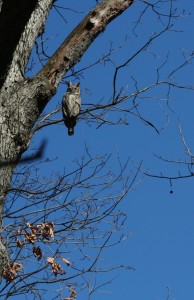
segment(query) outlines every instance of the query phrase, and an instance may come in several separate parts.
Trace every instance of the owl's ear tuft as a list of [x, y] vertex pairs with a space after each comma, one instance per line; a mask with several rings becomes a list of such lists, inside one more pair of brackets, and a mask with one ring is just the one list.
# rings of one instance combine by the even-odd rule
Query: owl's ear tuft
[[76, 87], [79, 87], [80, 86], [80, 82], [79, 81], [76, 85]]
[[68, 87], [72, 87], [72, 82], [70, 82], [72, 81], [68, 82]]

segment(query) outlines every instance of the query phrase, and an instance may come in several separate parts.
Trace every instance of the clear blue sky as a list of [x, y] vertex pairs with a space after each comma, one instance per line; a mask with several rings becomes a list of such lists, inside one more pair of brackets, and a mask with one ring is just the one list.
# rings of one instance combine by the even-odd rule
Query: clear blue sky
[[[194, 299], [194, 188], [193, 179], [172, 182], [172, 188], [169, 181], [144, 177], [139, 183], [126, 197], [120, 207], [128, 216], [124, 231], [131, 233], [130, 237], [115, 248], [110, 249], [103, 254], [104, 263], [108, 265], [128, 264], [134, 267], [136, 271], [115, 271], [109, 278], [116, 277], [112, 284], [103, 287], [94, 295], [93, 299], [108, 300], [124, 299], [141, 300], [167, 300], [167, 285], [171, 288], [169, 300], [177, 300]], [[127, 115], [128, 126], [103, 126], [97, 129], [96, 125], [88, 126], [85, 121], [80, 121], [76, 128], [74, 137], [68, 137], [66, 128], [62, 124], [53, 126], [43, 130], [35, 136], [33, 141], [39, 141], [44, 137], [48, 137], [48, 145], [45, 156], [51, 158], [58, 156], [58, 160], [53, 165], [54, 170], [62, 171], [64, 166], [71, 168], [73, 159], [84, 154], [85, 143], [93, 154], [99, 154], [112, 153], [111, 167], [118, 173], [117, 154], [124, 163], [130, 156], [130, 169], [134, 171], [136, 166], [143, 160], [143, 168], [153, 174], [160, 174], [176, 176], [180, 170], [182, 175], [187, 173], [187, 168], [161, 162], [153, 154], [161, 155], [171, 160], [188, 160], [178, 130], [178, 117], [188, 145], [194, 149], [194, 93], [189, 90], [172, 90], [168, 104], [165, 100], [167, 96], [167, 87], [160, 86], [146, 93], [146, 97], [139, 100], [141, 114], [159, 129], [164, 127], [159, 136], [153, 129], [132, 115]], [[194, 1], [173, 1], [178, 15], [185, 11], [185, 15], [173, 21], [174, 27], [172, 32], [166, 32], [139, 55], [124, 69], [119, 74], [117, 89], [124, 87], [127, 94], [133, 93], [135, 89], [132, 77], [137, 81], [139, 89], [155, 82], [157, 74], [157, 68], [161, 66], [168, 54], [168, 61], [161, 71], [161, 80], [165, 80], [171, 72], [184, 61], [184, 56], [188, 58], [194, 49], [193, 27]], [[145, 6], [138, 1], [122, 15], [110, 24], [105, 32], [97, 38], [92, 45], [84, 55], [82, 61], [74, 68], [77, 70], [90, 64], [108, 52], [110, 45], [115, 49], [112, 58], [117, 65], [121, 64], [147, 41], [150, 35], [161, 29], [161, 24], [150, 8], [142, 18], [135, 31], [136, 35], [132, 32], [139, 15]], [[68, 34], [90, 9], [95, 5], [95, 1], [65, 1], [58, 1], [57, 3], [84, 13], [76, 14], [68, 10], [62, 11], [67, 22], [66, 24], [54, 10], [50, 14], [46, 29], [49, 40], [47, 44], [51, 55]], [[113, 65], [110, 61], [85, 71], [81, 80], [82, 99], [83, 107], [85, 103], [95, 103], [100, 99], [109, 99], [112, 94], [112, 82], [114, 71]], [[186, 85], [194, 85], [194, 68], [192, 61], [189, 65], [179, 71], [173, 76], [172, 81]], [[46, 112], [59, 106], [61, 99], [66, 90], [66, 85], [61, 85], [58, 93], [47, 108]], [[110, 114], [109, 117], [112, 121], [116, 116]], [[164, 3], [160, 7], [166, 6], [166, 13], [168, 5]], [[48, 173], [51, 170], [43, 170]], [[105, 276], [101, 275], [100, 280]]]

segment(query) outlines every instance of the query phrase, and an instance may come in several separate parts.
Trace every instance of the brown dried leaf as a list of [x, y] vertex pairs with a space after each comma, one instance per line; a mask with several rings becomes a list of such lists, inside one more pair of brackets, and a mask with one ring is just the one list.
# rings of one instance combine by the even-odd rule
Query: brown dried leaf
[[28, 233], [26, 230], [24, 235], [26, 240], [26, 241], [32, 244], [34, 244], [35, 240], [36, 240], [37, 236], [31, 232], [32, 233]]
[[42, 251], [40, 247], [39, 246], [37, 247], [33, 247], [32, 251], [33, 251], [34, 256], [38, 258], [39, 261], [42, 257]]
[[54, 222], [49, 222], [46, 224], [50, 227], [54, 229]]
[[16, 239], [17, 247], [21, 249], [23, 246], [23, 245], [22, 241], [17, 238]]
[[71, 296], [75, 299], [77, 296], [77, 294], [75, 290], [71, 288], [70, 287], [70, 291], [69, 291]]
[[4, 267], [2, 273], [3, 278], [10, 282], [14, 280], [18, 272], [19, 271], [23, 268], [22, 264], [21, 264], [14, 262], [9, 265], [9, 267]]
[[48, 257], [45, 259], [49, 262], [47, 263], [50, 263], [52, 268], [52, 273], [53, 271], [54, 275], [60, 274], [63, 275], [61, 274], [66, 274], [66, 273], [61, 266], [62, 265], [57, 264], [57, 263], [54, 258], [50, 257]]
[[21, 264], [14, 262], [15, 263], [11, 263], [10, 266], [10, 271], [16, 274], [17, 272], [23, 268], [22, 264]]
[[26, 223], [27, 227], [29, 227], [31, 231], [32, 234], [37, 234], [35, 235], [40, 234], [38, 226], [31, 225], [30, 223]]
[[62, 261], [68, 265], [66, 266], [72, 266], [71, 262], [65, 258], [62, 258]]
[[17, 230], [17, 234], [21, 234], [22, 232], [22, 231], [19, 227]]
[[10, 274], [9, 269], [4, 267], [2, 271], [2, 277], [8, 282], [10, 282], [14, 280], [15, 278], [15, 277], [11, 272]]
[[46, 260], [51, 264], [53, 264], [55, 261], [55, 259], [51, 257], [47, 257]]
[[41, 227], [41, 230], [40, 230], [42, 237], [47, 239], [54, 238], [54, 224], [53, 222], [50, 222], [46, 223], [42, 223], [41, 225], [37, 225]]
[[32, 233], [36, 235], [40, 234], [39, 229], [37, 227], [33, 226], [30, 228], [31, 232]]

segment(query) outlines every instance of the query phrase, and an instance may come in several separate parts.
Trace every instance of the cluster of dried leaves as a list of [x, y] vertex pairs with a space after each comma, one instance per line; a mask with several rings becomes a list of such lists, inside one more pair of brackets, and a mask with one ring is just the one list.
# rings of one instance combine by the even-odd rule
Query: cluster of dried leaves
[[[29, 229], [29, 231], [25, 230], [23, 233], [20, 229], [17, 233], [24, 236], [25, 242], [22, 242], [20, 238], [16, 238], [17, 247], [21, 249], [23, 248], [23, 247], [26, 243], [30, 244], [34, 244], [37, 241], [45, 241], [41, 239], [51, 240], [49, 239], [54, 239], [54, 223], [52, 222], [46, 222], [48, 223], [43, 223], [36, 225], [32, 225], [29, 223], [26, 224]], [[2, 274], [3, 278], [10, 282], [14, 280], [18, 272], [19, 271], [23, 268], [21, 264], [14, 262], [9, 265], [10, 266], [4, 267]], [[55, 258], [51, 257], [47, 257], [46, 260], [52, 268], [52, 272], [55, 276], [59, 274], [61, 275], [66, 274], [61, 265], [56, 262]], [[33, 246], [32, 251], [33, 255], [39, 260], [43, 257], [43, 254], [41, 249], [40, 246]], [[61, 261], [63, 261], [66, 265], [70, 267], [72, 265], [69, 260], [60, 256]], [[75, 299], [77, 294], [72, 292], [70, 293], [71, 297], [66, 299]], [[72, 291], [74, 291], [73, 288]]]
[[46, 259], [51, 266], [52, 267], [52, 271], [54, 275], [61, 274], [61, 275], [66, 274], [66, 273], [61, 266], [61, 265], [56, 262], [55, 258], [51, 257], [47, 257]]
[[2, 273], [3, 278], [7, 280], [6, 281], [10, 282], [14, 280], [18, 272], [19, 271], [23, 268], [21, 264], [14, 262], [10, 264], [9, 267], [4, 267]]
[[34, 244], [35, 240], [36, 240], [40, 237], [41, 237], [48, 240], [52, 238], [54, 238], [54, 223], [52, 222], [48, 222], [46, 223], [42, 223], [35, 226], [30, 224], [31, 223], [27, 223], [27, 225], [30, 230], [30, 232], [25, 231], [25, 238], [27, 242]]
[[[60, 274], [62, 275], [67, 273], [63, 270], [63, 269], [61, 265], [56, 262], [55, 258], [51, 257], [47, 257], [46, 259], [49, 264], [51, 265], [53, 274], [56, 275]], [[66, 263], [67, 266], [71, 266], [72, 264], [67, 259], [60, 256], [61, 260], [65, 263]]]
[[[38, 239], [42, 238], [47, 240], [55, 238], [54, 237], [54, 223], [52, 222], [46, 222], [48, 223], [43, 223], [36, 225], [32, 225], [29, 223], [26, 224], [29, 229], [29, 231], [24, 230], [24, 234], [25, 242], [27, 243], [34, 244]], [[42, 251], [40, 247], [38, 246], [32, 248], [32, 251], [35, 257], [39, 260], [42, 258]], [[20, 248], [21, 248], [25, 245], [24, 244], [20, 239], [16, 238], [17, 247]], [[22, 233], [19, 229], [17, 233], [21, 235]]]

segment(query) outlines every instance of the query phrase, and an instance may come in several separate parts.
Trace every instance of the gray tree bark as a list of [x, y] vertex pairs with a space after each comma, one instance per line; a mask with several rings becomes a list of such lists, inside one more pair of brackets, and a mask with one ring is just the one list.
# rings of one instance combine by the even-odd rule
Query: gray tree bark
[[[53, 4], [54, 0], [0, 0], [0, 103], [0, 223], [2, 228], [2, 213], [14, 169], [23, 152], [27, 149], [31, 138], [31, 129], [34, 124], [48, 102], [56, 92], [59, 83], [67, 71], [80, 60], [82, 56], [93, 41], [105, 28], [110, 22], [130, 6], [136, 0], [106, 0], [89, 13], [73, 31], [62, 44], [49, 60], [39, 73], [31, 79], [25, 78], [25, 69], [35, 41], [41, 33], [43, 29], [49, 12]], [[0, 240], [0, 273], [9, 260], [8, 252]]]

